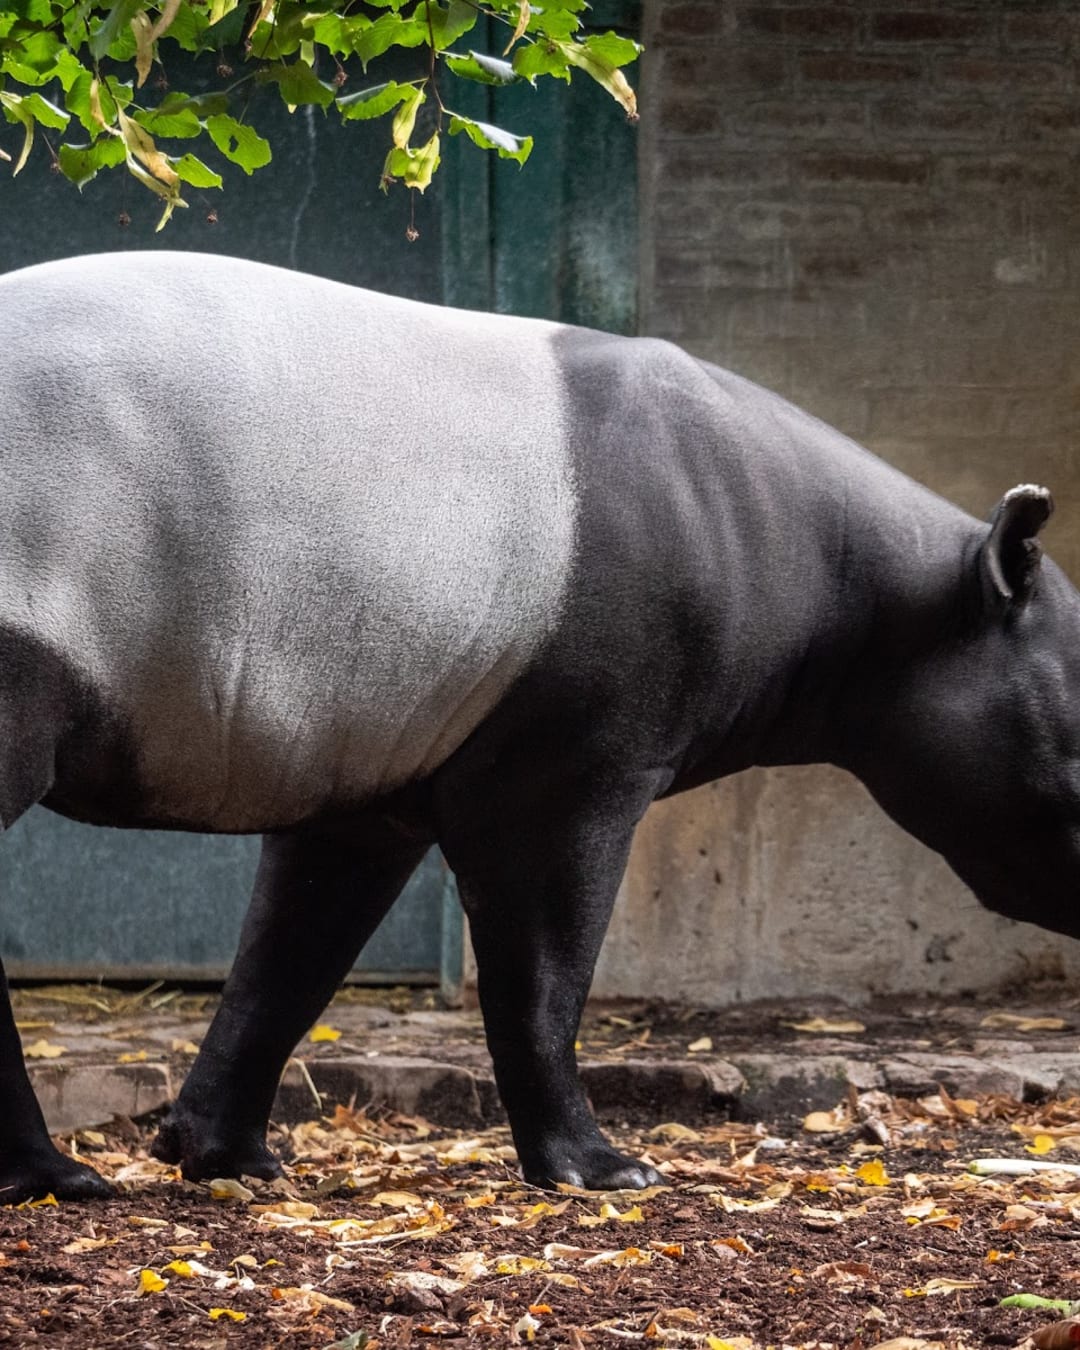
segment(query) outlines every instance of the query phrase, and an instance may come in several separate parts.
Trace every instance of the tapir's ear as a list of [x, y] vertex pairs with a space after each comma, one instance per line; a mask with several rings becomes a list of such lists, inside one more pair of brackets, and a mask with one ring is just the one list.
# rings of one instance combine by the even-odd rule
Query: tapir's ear
[[1026, 484], [1015, 487], [1005, 494], [992, 515], [990, 532], [982, 551], [981, 563], [985, 575], [994, 593], [1003, 600], [1015, 604], [1024, 604], [1034, 585], [1043, 551], [1036, 536], [1051, 514], [1054, 505], [1050, 492], [1043, 487]]

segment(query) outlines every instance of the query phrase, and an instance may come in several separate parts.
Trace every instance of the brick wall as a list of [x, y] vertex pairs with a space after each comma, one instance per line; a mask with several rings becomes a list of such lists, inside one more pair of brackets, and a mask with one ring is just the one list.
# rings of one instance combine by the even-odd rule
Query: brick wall
[[1049, 545], [1080, 581], [1080, 468], [1076, 464], [1080, 338], [1080, 7], [1072, 0], [943, 0], [935, 4], [891, 0], [806, 4], [691, 0], [655, 0], [647, 9], [649, 55], [643, 81], [647, 127], [644, 162], [646, 245], [643, 326], [783, 392], [982, 516], [1004, 488], [1030, 477], [1048, 481], [1062, 507]]
[[[1080, 212], [1080, 3], [1048, 0], [791, 0], [647, 0], [642, 135], [642, 327], [777, 389], [982, 517], [1013, 483], [1035, 479], [1052, 487], [1060, 509], [1047, 535], [1051, 552], [1080, 581]], [[1043, 974], [1080, 973], [1080, 945], [986, 915], [939, 859], [893, 826], [852, 779], [825, 768], [753, 771], [654, 808], [641, 828], [596, 983], [599, 992], [680, 996], [713, 1003], [765, 995], [931, 989], [955, 991]]]

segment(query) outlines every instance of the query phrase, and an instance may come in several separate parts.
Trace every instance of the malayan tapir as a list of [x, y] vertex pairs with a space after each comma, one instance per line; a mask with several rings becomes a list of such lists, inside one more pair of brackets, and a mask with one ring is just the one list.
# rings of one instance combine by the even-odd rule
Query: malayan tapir
[[[83, 822], [264, 836], [255, 890], [220, 1008], [154, 1149], [191, 1178], [279, 1172], [264, 1135], [283, 1066], [430, 845], [438, 843], [456, 874], [472, 932], [488, 1045], [526, 1179], [607, 1189], [655, 1184], [655, 1171], [614, 1151], [595, 1126], [576, 1074], [575, 1031], [636, 824], [651, 801], [753, 765], [829, 762], [854, 772], [898, 822], [942, 855], [988, 907], [1071, 934], [1080, 930], [1080, 597], [1035, 541], [1052, 505], [1043, 487], [1014, 487], [984, 526], [773, 394], [657, 340], [616, 337], [557, 324], [429, 307], [266, 266], [196, 254], [150, 252], [73, 258], [0, 278], [0, 826], [38, 803]], [[104, 1179], [52, 1147], [24, 1067], [5, 983], [0, 982], [0, 1197], [106, 1195]]]

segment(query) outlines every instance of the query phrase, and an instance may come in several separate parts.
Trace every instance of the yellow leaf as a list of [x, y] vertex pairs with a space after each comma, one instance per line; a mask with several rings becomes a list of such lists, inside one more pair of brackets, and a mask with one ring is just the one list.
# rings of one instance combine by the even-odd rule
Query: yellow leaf
[[166, 0], [161, 8], [161, 15], [153, 27], [151, 37], [155, 42], [169, 28], [179, 11], [181, 0]]
[[1037, 1156], [1049, 1153], [1055, 1149], [1056, 1145], [1056, 1140], [1051, 1136], [1044, 1134], [1037, 1134], [1030, 1145], [1025, 1146], [1027, 1152]]
[[503, 55], [506, 56], [520, 39], [526, 33], [531, 16], [531, 7], [530, 0], [519, 0], [519, 13], [515, 29], [512, 37], [504, 50]]
[[945, 1278], [935, 1278], [928, 1281], [925, 1287], [925, 1291], [928, 1295], [945, 1294], [957, 1291], [973, 1289], [980, 1287], [980, 1281], [967, 1281]]
[[537, 1258], [513, 1254], [506, 1254], [498, 1259], [495, 1266], [496, 1273], [503, 1275], [519, 1275], [550, 1270], [549, 1262]]
[[[299, 1201], [280, 1201], [274, 1204], [260, 1205], [252, 1205], [250, 1212], [256, 1214], [284, 1215], [289, 1218], [302, 1219], [310, 1219], [319, 1214], [319, 1208], [315, 1203]], [[250, 1261], [252, 1265], [256, 1264], [255, 1258], [251, 1256]]]
[[713, 1043], [710, 1037], [706, 1036], [696, 1040], [688, 1045], [687, 1050], [689, 1054], [708, 1052], [713, 1049]]
[[805, 1131], [815, 1133], [837, 1133], [842, 1132], [849, 1128], [850, 1122], [844, 1107], [838, 1106], [829, 1112], [821, 1111], [811, 1113], [805, 1117], [802, 1124]]
[[1031, 1017], [1004, 1012], [997, 1012], [986, 1015], [979, 1024], [982, 1029], [1009, 1029], [1023, 1032], [1042, 1031], [1054, 1031], [1067, 1029], [1069, 1024], [1063, 1019], [1055, 1017]]
[[643, 1222], [645, 1217], [639, 1205], [634, 1205], [621, 1213], [613, 1204], [607, 1202], [602, 1205], [598, 1214], [594, 1215], [583, 1215], [579, 1217], [579, 1225], [588, 1227], [614, 1221], [626, 1223], [637, 1222]]
[[856, 1177], [865, 1184], [875, 1186], [888, 1186], [891, 1182], [880, 1159], [875, 1159], [862, 1164], [856, 1171]]
[[[247, 32], [247, 38], [250, 39], [255, 30], [261, 22], [272, 20], [275, 0], [261, 0], [259, 9]], [[217, 8], [221, 7], [221, 0], [212, 0], [212, 7]], [[236, 7], [234, 2], [224, 7], [226, 12]]]
[[318, 1024], [312, 1030], [309, 1035], [310, 1041], [315, 1043], [328, 1042], [336, 1042], [342, 1035], [341, 1031], [327, 1024]]
[[812, 1034], [829, 1034], [836, 1035], [859, 1034], [865, 1032], [865, 1025], [855, 1020], [832, 1020], [819, 1017], [800, 1022], [787, 1022], [780, 1024], [800, 1032]]
[[233, 1178], [220, 1178], [209, 1181], [211, 1198], [218, 1200], [238, 1200], [248, 1202], [254, 1200], [254, 1193]]
[[141, 88], [149, 74], [152, 65], [154, 42], [153, 35], [153, 26], [148, 16], [140, 11], [131, 18], [130, 23], [136, 41], [135, 63], [137, 76], [136, 87]]
[[123, 1052], [117, 1058], [117, 1063], [122, 1064], [127, 1064], [146, 1061], [149, 1053], [145, 1050], [140, 1050], [136, 1052]]
[[95, 77], [91, 82], [89, 90], [89, 105], [92, 118], [103, 128], [109, 127], [103, 114], [100, 96], [100, 80]]
[[35, 1199], [24, 1202], [15, 1208], [37, 1209], [45, 1207], [58, 1207], [59, 1203], [53, 1193], [49, 1192], [46, 1196], [39, 1199]]
[[54, 1059], [66, 1053], [66, 1047], [57, 1044], [53, 1044], [44, 1039], [40, 1039], [24, 1049], [24, 1057], [30, 1059]]
[[117, 113], [118, 123], [123, 141], [129, 157], [134, 158], [148, 170], [151, 175], [167, 188], [175, 188], [180, 180], [164, 152], [158, 150], [152, 136], [141, 126], [119, 109]]
[[166, 1271], [174, 1274], [182, 1278], [190, 1279], [194, 1277], [195, 1272], [190, 1264], [186, 1261], [177, 1259], [171, 1262], [163, 1268]]
[[196, 1055], [199, 1050], [199, 1046], [190, 1040], [174, 1039], [171, 1043], [171, 1050], [175, 1053], [179, 1053], [192, 1055]]
[[140, 1293], [145, 1294], [153, 1294], [162, 1292], [168, 1287], [168, 1281], [161, 1278], [153, 1269], [143, 1269], [140, 1273]]
[[117, 1237], [108, 1238], [78, 1237], [65, 1245], [62, 1249], [66, 1254], [80, 1254], [97, 1250], [109, 1245], [113, 1245], [119, 1241]]
[[243, 1322], [247, 1317], [246, 1313], [223, 1307], [211, 1307], [208, 1313], [210, 1320], [215, 1321], [225, 1318], [233, 1322]]
[[551, 44], [560, 51], [569, 63], [585, 71], [625, 108], [629, 120], [638, 121], [636, 95], [620, 69], [613, 67], [610, 63], [589, 50], [584, 44], [572, 41], [556, 41]]

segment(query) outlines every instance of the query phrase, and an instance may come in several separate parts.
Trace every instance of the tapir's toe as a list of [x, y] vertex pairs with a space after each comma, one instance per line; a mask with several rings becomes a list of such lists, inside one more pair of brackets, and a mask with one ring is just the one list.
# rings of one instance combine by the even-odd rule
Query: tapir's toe
[[623, 1155], [606, 1145], [599, 1147], [594, 1145], [583, 1149], [562, 1153], [545, 1162], [522, 1167], [527, 1181], [549, 1189], [561, 1184], [568, 1184], [583, 1189], [601, 1191], [633, 1190], [670, 1184], [664, 1176], [651, 1166]]
[[0, 1205], [11, 1205], [44, 1198], [50, 1195], [60, 1201], [83, 1201], [107, 1199], [116, 1195], [114, 1187], [96, 1171], [57, 1152], [45, 1157], [21, 1160], [5, 1160], [0, 1167]]
[[247, 1176], [271, 1181], [284, 1173], [281, 1165], [257, 1133], [223, 1134], [210, 1123], [196, 1120], [174, 1109], [173, 1114], [163, 1123], [151, 1146], [152, 1155], [163, 1161], [180, 1166], [183, 1177], [190, 1181], [198, 1181]]

